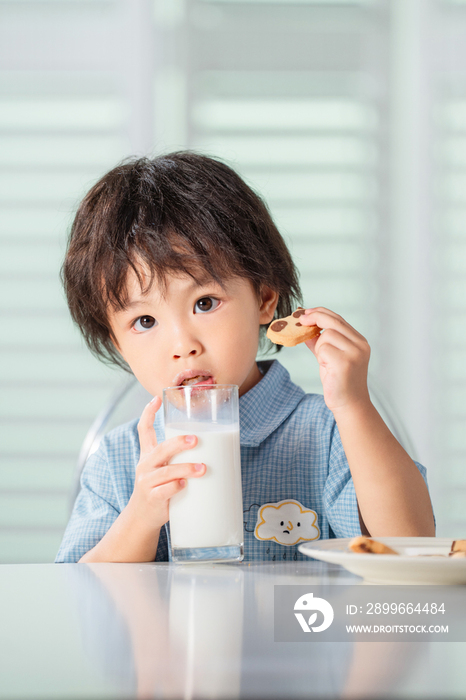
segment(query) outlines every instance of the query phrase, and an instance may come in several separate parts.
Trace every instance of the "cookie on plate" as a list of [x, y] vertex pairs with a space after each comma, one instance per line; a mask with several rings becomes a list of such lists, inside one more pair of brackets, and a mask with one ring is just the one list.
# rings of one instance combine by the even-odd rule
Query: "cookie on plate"
[[397, 552], [380, 542], [364, 536], [359, 536], [352, 539], [348, 546], [350, 550], [356, 553], [387, 554], [398, 554]]
[[276, 344], [291, 347], [310, 339], [320, 334], [322, 329], [317, 326], [303, 326], [299, 321], [300, 316], [305, 313], [305, 308], [300, 307], [289, 316], [273, 321], [268, 328], [267, 333], [267, 337]]

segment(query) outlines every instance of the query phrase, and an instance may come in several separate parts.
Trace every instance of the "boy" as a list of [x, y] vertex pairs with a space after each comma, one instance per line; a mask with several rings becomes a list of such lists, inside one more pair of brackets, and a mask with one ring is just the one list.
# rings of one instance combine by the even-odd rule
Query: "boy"
[[[423, 468], [413, 462], [388, 430], [370, 400], [366, 382], [370, 349], [365, 339], [338, 315], [324, 308], [307, 309], [300, 323], [325, 329], [322, 334], [306, 343], [319, 361], [324, 396], [305, 395], [277, 361], [256, 363], [259, 341], [271, 320], [291, 314], [300, 295], [296, 271], [286, 246], [261, 199], [228, 166], [216, 160], [190, 152], [179, 152], [156, 158], [133, 160], [110, 171], [86, 195], [75, 216], [62, 273], [70, 311], [91, 349], [97, 356], [129, 369], [154, 397], [138, 420], [109, 432], [83, 471], [81, 488], [56, 561], [167, 561], [168, 509], [170, 497], [187, 486], [187, 479], [203, 477], [206, 465], [189, 463], [189, 449], [197, 443], [196, 435], [164, 440], [160, 398], [163, 387], [191, 383], [223, 383], [239, 385], [241, 450], [245, 533], [245, 559], [302, 559], [296, 547], [302, 539], [354, 536], [366, 531], [375, 536], [433, 536], [434, 521]], [[300, 519], [291, 523], [289, 509], [276, 527], [262, 529], [259, 514], [268, 505], [278, 508], [292, 500], [298, 513], [313, 515], [313, 532], [299, 536]], [[169, 465], [171, 457], [186, 450], [186, 463]]]

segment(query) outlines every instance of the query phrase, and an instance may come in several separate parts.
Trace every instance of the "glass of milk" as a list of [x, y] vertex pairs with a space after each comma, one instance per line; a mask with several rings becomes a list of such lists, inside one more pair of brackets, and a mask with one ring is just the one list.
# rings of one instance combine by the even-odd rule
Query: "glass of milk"
[[215, 561], [241, 561], [243, 557], [243, 514], [240, 457], [238, 389], [236, 385], [189, 385], [163, 389], [165, 439], [181, 435], [197, 435], [198, 441], [195, 447], [174, 456], [170, 463], [205, 463], [206, 471], [202, 478], [188, 479], [185, 488], [170, 499], [169, 508], [170, 543], [172, 560], [176, 562]]

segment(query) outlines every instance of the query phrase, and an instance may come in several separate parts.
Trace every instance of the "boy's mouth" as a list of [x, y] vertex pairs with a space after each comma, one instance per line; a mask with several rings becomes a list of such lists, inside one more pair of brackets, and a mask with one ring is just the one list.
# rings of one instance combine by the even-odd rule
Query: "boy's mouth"
[[210, 385], [214, 384], [214, 378], [210, 373], [202, 371], [202, 372], [191, 370], [190, 371], [186, 371], [179, 374], [176, 379], [176, 385], [179, 386], [207, 385]]
[[182, 386], [186, 386], [202, 384], [203, 385], [208, 384], [212, 384], [213, 382], [212, 376], [207, 378], [199, 375], [198, 376], [188, 379], [183, 380], [181, 384]]

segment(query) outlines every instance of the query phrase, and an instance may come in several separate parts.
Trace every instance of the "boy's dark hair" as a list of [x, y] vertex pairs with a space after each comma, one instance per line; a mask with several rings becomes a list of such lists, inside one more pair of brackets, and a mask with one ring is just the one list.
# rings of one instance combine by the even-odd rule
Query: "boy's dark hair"
[[[102, 360], [129, 369], [112, 342], [112, 333], [108, 318], [108, 306], [123, 310], [127, 302], [126, 278], [129, 270], [133, 269], [145, 293], [155, 277], [163, 286], [170, 272], [186, 273], [198, 281], [207, 277], [221, 283], [226, 277], [239, 276], [249, 279], [258, 295], [264, 284], [280, 293], [275, 318], [289, 315], [301, 297], [297, 272], [287, 247], [276, 227], [264, 202], [230, 167], [215, 159], [189, 151], [181, 151], [157, 157], [132, 159], [117, 166], [96, 183], [81, 202], [72, 225], [61, 274], [72, 318], [80, 328], [90, 350]], [[150, 283], [145, 286], [140, 271], [140, 262], [150, 274]], [[261, 330], [261, 342], [265, 333], [264, 326]]]

